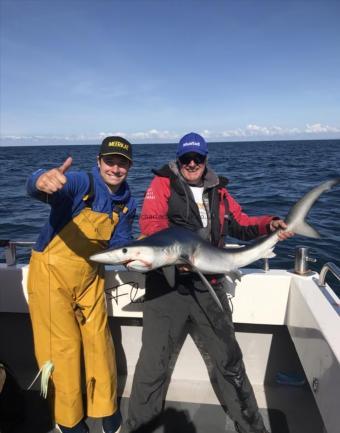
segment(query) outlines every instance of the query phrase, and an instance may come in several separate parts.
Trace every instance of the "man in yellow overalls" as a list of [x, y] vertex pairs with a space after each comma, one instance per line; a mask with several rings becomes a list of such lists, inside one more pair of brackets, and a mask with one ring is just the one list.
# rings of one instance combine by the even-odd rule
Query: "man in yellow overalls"
[[[136, 210], [136, 204], [131, 195], [126, 179], [132, 160], [131, 144], [122, 137], [108, 137], [103, 140], [97, 159], [97, 164], [90, 173], [69, 171], [72, 161], [71, 157], [67, 158], [61, 166], [47, 171], [39, 170], [31, 175], [27, 183], [27, 191], [33, 197], [51, 205], [50, 218], [41, 232], [31, 256], [28, 283], [29, 306], [33, 330], [36, 357], [40, 368], [47, 364], [53, 365], [50, 383], [50, 392], [54, 418], [62, 433], [85, 433], [89, 431], [84, 419], [85, 415], [102, 418], [104, 433], [119, 432], [121, 417], [117, 404], [117, 377], [114, 348], [108, 326], [104, 290], [104, 266], [89, 261], [89, 256], [101, 249], [126, 244], [132, 237], [132, 223]], [[84, 414], [81, 383], [81, 356], [84, 360], [87, 401], [87, 414]]]

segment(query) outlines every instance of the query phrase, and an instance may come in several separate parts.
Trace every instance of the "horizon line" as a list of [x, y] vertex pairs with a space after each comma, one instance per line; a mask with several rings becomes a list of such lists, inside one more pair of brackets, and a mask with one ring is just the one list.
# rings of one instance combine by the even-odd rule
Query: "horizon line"
[[[285, 139], [284, 138], [276, 139], [253, 139], [249, 140], [245, 139], [241, 140], [233, 140], [229, 141], [223, 140], [224, 141], [205, 140], [210, 144], [232, 144], [255, 143], [263, 142], [268, 143], [273, 142], [277, 143], [288, 142], [301, 142], [324, 141], [340, 141], [340, 136], [335, 138], [305, 138], [293, 139], [289, 138]], [[27, 144], [18, 143], [6, 144], [2, 144], [3, 139], [0, 138], [0, 147], [28, 147], [51, 146], [98, 146], [102, 143], [72, 143], [68, 140], [55, 144], [48, 144], [40, 142], [41, 143], [35, 142]], [[163, 145], [178, 144], [178, 141], [171, 141], [167, 142], [163, 141], [157, 142], [149, 142], [138, 142], [132, 143], [133, 146], [148, 145]], [[54, 141], [58, 141], [55, 138]]]

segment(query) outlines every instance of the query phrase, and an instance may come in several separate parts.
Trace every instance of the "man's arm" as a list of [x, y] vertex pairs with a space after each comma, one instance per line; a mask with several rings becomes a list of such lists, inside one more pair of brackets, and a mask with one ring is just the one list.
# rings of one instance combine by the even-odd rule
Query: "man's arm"
[[[243, 212], [241, 207], [237, 201], [227, 192], [227, 197], [229, 205], [229, 227], [230, 235], [242, 240], [251, 240], [262, 235], [268, 234], [278, 229], [285, 229], [286, 225], [283, 220], [277, 217], [267, 215], [259, 216], [250, 216]], [[293, 236], [293, 232], [288, 232], [280, 231], [279, 236], [280, 240], [283, 240]]]
[[139, 221], [140, 228], [142, 235], [148, 236], [161, 230], [168, 228], [169, 224], [167, 215], [168, 211], [168, 202], [170, 195], [170, 180], [164, 177], [156, 176], [152, 181], [146, 192]]

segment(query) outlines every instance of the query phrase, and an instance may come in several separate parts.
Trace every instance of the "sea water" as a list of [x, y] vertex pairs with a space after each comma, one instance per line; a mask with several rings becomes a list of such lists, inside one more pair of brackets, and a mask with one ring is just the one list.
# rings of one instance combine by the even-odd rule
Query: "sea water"
[[[209, 143], [209, 163], [217, 173], [229, 179], [228, 190], [241, 205], [244, 212], [250, 215], [270, 214], [285, 217], [290, 207], [307, 191], [321, 182], [340, 175], [340, 140], [313, 140], [309, 141], [278, 141], [218, 143]], [[90, 171], [96, 160], [99, 145], [78, 145], [56, 146], [39, 146], [0, 147], [0, 239], [35, 241], [42, 226], [48, 217], [49, 206], [27, 196], [25, 186], [27, 177], [38, 168], [49, 169], [60, 165], [69, 154], [74, 158], [71, 170], [81, 170]], [[275, 250], [277, 256], [270, 260], [270, 267], [291, 269], [295, 266], [293, 256], [296, 245], [304, 245], [310, 247], [310, 255], [316, 258], [318, 262], [310, 264], [311, 269], [319, 271], [325, 262], [331, 261], [340, 266], [340, 185], [329, 192], [322, 195], [312, 208], [308, 220], [322, 235], [322, 239], [311, 239], [298, 236], [284, 242], [279, 242]], [[137, 198], [139, 213], [145, 191], [153, 176], [152, 169], [158, 168], [175, 157], [176, 144], [133, 144], [134, 162], [128, 178], [133, 195]], [[24, 248], [18, 248], [18, 263], [28, 262], [30, 251]], [[134, 234], [138, 235], [138, 221], [134, 225]], [[4, 253], [0, 249], [0, 261], [5, 262]], [[331, 280], [336, 289], [340, 294], [340, 285]], [[258, 267], [262, 266], [260, 261], [251, 266]]]

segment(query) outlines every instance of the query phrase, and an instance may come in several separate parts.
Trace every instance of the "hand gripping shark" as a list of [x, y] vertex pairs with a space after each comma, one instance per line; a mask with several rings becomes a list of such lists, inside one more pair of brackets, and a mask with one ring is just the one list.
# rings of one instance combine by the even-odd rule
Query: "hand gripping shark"
[[[213, 289], [203, 274], [226, 274], [234, 277], [239, 274], [238, 269], [248, 265], [262, 258], [274, 257], [273, 249], [279, 240], [278, 235], [281, 229], [276, 230], [269, 235], [259, 239], [255, 244], [239, 248], [217, 248], [201, 238], [198, 234], [182, 227], [172, 227], [156, 233], [146, 238], [132, 242], [122, 247], [109, 249], [91, 256], [90, 259], [97, 262], [109, 264], [123, 264], [130, 270], [145, 272], [163, 267], [164, 273], [170, 285], [174, 286], [174, 265], [187, 264], [198, 274], [222, 310], [222, 306]], [[309, 191], [292, 206], [285, 220], [287, 227], [284, 231], [290, 231], [300, 235], [319, 239], [319, 233], [304, 220], [311, 208], [320, 195], [340, 183], [339, 177], [324, 182]]]

